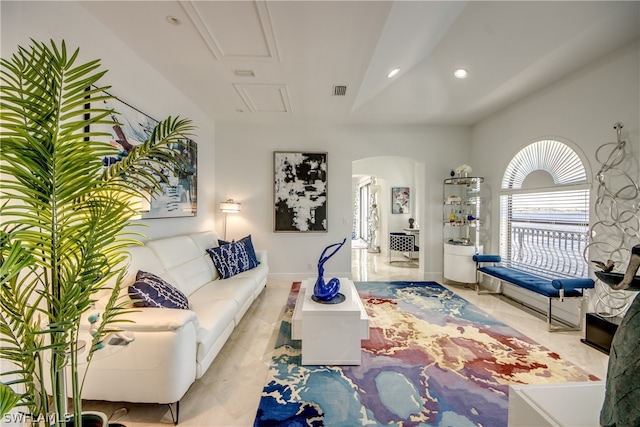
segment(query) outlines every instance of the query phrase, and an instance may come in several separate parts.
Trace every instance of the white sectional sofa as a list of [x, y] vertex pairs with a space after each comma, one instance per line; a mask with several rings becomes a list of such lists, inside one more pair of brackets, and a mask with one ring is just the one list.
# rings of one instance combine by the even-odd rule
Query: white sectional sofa
[[[135, 338], [133, 342], [121, 346], [110, 345], [95, 354], [90, 366], [83, 391], [83, 399], [147, 403], [177, 404], [195, 380], [203, 376], [247, 310], [266, 285], [268, 272], [267, 251], [256, 250], [256, 256], [260, 263], [257, 267], [222, 280], [206, 250], [219, 245], [216, 232], [203, 232], [148, 241], [144, 246], [130, 247], [131, 260], [126, 285], [133, 283], [138, 269], [155, 274], [182, 291], [189, 299], [189, 310], [165, 308], [142, 308], [124, 317], [132, 323], [119, 323], [119, 327]], [[102, 301], [98, 301], [95, 309], [99, 313]], [[128, 299], [126, 286], [122, 294]]]

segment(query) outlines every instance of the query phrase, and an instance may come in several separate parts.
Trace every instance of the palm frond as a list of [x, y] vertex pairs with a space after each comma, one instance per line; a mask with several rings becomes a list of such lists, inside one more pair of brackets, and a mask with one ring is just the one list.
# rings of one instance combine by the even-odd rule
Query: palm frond
[[[33, 414], [48, 414], [48, 404], [44, 389], [44, 370], [43, 351], [51, 351], [50, 358], [54, 410], [63, 420], [62, 403], [66, 398], [62, 389], [63, 351], [72, 349], [72, 388], [79, 393], [75, 349], [82, 314], [88, 310], [97, 293], [106, 291], [111, 293], [100, 331], [106, 333], [130, 311], [117, 299], [125, 276], [125, 247], [133, 243], [133, 233], [128, 230], [129, 221], [136, 213], [132, 207], [132, 198], [157, 190], [162, 179], [162, 167], [180, 171], [183, 163], [173, 148], [187, 141], [193, 128], [189, 119], [171, 118], [159, 123], [148, 140], [133, 149], [123, 161], [105, 169], [100, 158], [112, 154], [112, 148], [100, 140], [108, 134], [94, 130], [97, 124], [112, 123], [111, 112], [102, 105], [112, 97], [98, 84], [104, 73], [98, 60], [79, 64], [79, 50], [68, 51], [65, 44], [33, 42], [28, 48], [19, 47], [10, 59], [0, 59], [0, 107], [1, 111], [0, 158], [0, 209], [3, 219], [0, 229], [1, 262], [0, 273], [2, 296], [0, 303], [0, 354], [17, 365], [10, 373], [26, 388], [19, 404], [28, 405]], [[74, 412], [79, 415], [80, 394], [74, 400]]]
[[0, 383], [0, 417], [4, 417], [20, 400], [20, 395], [13, 391], [13, 389], [6, 384]]

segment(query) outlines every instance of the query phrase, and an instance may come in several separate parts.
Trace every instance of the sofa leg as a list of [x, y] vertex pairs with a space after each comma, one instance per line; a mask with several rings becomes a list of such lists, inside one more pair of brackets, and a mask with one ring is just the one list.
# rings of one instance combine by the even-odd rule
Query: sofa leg
[[175, 416], [172, 408], [172, 404], [166, 404], [170, 407], [169, 408], [174, 426], [178, 424], [179, 420], [179, 401], [175, 402], [175, 407], [176, 409]]

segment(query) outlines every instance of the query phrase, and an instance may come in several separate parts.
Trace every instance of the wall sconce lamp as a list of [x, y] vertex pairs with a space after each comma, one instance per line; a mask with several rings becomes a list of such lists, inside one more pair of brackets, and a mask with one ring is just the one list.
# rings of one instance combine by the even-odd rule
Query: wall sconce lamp
[[230, 213], [239, 213], [241, 210], [241, 204], [236, 202], [232, 199], [228, 199], [224, 202], [220, 203], [220, 210], [224, 213], [223, 228], [223, 238], [226, 242], [227, 238], [226, 236], [227, 216]]

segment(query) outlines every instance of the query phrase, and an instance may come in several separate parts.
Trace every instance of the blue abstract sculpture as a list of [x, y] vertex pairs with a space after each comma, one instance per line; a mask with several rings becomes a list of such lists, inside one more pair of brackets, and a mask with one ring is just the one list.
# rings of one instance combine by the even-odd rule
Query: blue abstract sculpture
[[[324, 278], [324, 263], [338, 251], [346, 242], [346, 237], [341, 243], [337, 243], [327, 246], [323, 251], [318, 262], [318, 277], [314, 286], [313, 299], [318, 302], [331, 302], [338, 294], [340, 286], [340, 280], [337, 278], [331, 278], [328, 283], [325, 283]], [[326, 255], [327, 251], [335, 247], [330, 254]]]

